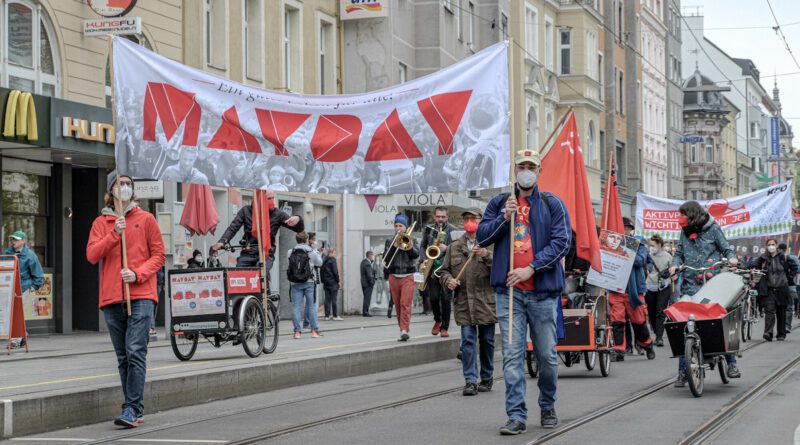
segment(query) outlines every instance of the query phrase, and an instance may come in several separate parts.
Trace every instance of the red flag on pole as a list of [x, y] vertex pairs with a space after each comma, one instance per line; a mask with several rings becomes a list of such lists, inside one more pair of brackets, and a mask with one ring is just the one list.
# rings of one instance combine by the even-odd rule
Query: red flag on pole
[[572, 229], [575, 233], [576, 251], [577, 256], [589, 262], [595, 270], [601, 271], [600, 247], [596, 229], [596, 222], [589, 189], [587, 176], [574, 113], [571, 110], [564, 120], [561, 130], [547, 152], [543, 155], [542, 164], [542, 172], [539, 178], [538, 183], [541, 191], [547, 191], [561, 198], [565, 203], [571, 219]]
[[274, 207], [274, 196], [273, 192], [259, 189], [255, 193], [253, 200], [252, 211], [252, 235], [258, 239], [261, 244], [264, 254], [267, 255], [270, 250], [271, 246], [270, 219], [269, 214]]
[[623, 220], [616, 180], [615, 172], [613, 167], [614, 163], [614, 154], [612, 153], [610, 159], [606, 185], [606, 190], [603, 203], [601, 223], [601, 228], [618, 233], [625, 233], [623, 224]]

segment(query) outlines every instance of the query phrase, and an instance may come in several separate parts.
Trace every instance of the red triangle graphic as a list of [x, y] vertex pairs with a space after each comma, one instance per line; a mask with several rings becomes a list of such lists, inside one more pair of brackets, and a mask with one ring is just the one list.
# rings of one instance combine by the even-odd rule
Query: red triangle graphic
[[310, 114], [303, 114], [283, 112], [269, 110], [255, 109], [263, 137], [275, 146], [275, 156], [289, 156], [284, 144], [287, 138], [291, 136], [310, 116]]
[[208, 148], [231, 150], [262, 154], [261, 146], [254, 136], [241, 128], [239, 118], [235, 106], [231, 106], [222, 116], [222, 124], [208, 144]]
[[419, 101], [418, 106], [421, 112], [439, 140], [439, 155], [450, 155], [453, 151], [453, 140], [471, 96], [472, 90], [465, 91], [439, 94]]
[[365, 161], [378, 161], [395, 160], [415, 158], [422, 158], [422, 154], [406, 129], [400, 120], [396, 108], [377, 128], [370, 143], [365, 159]]
[[314, 160], [328, 162], [343, 162], [348, 160], [356, 153], [362, 127], [361, 119], [352, 115], [320, 115], [316, 128], [310, 144]]
[[370, 211], [373, 211], [380, 195], [374, 194], [366, 194], [368, 195], [363, 195], [367, 202]]

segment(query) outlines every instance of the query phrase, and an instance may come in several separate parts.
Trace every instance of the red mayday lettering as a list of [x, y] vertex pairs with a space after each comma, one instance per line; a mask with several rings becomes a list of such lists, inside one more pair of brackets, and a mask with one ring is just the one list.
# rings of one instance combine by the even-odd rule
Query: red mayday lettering
[[262, 152], [260, 144], [253, 135], [241, 128], [239, 118], [235, 106], [231, 106], [222, 116], [222, 124], [208, 144], [208, 148], [231, 150], [262, 154]]
[[289, 156], [284, 144], [287, 138], [293, 134], [310, 116], [310, 114], [303, 114], [283, 112], [269, 110], [255, 109], [256, 113], [263, 137], [275, 146], [275, 156]]
[[416, 158], [422, 158], [422, 154], [406, 129], [400, 120], [397, 109], [396, 108], [376, 130], [370, 143], [365, 159], [365, 161], [381, 161], [396, 160]]
[[460, 91], [462, 92], [445, 93], [429, 97], [417, 102], [419, 109], [439, 140], [439, 155], [449, 155], [453, 153], [453, 142], [454, 136], [458, 128], [470, 98], [472, 90]]
[[310, 143], [312, 154], [315, 160], [326, 162], [343, 162], [349, 160], [355, 153], [358, 147], [362, 125], [361, 119], [352, 115], [320, 115], [315, 132]]
[[156, 124], [159, 119], [167, 140], [171, 140], [181, 125], [185, 123], [182, 145], [189, 146], [197, 146], [201, 109], [194, 99], [195, 94], [183, 91], [165, 83], [149, 82], [146, 88], [143, 113], [144, 124], [143, 133], [143, 141], [155, 141]]

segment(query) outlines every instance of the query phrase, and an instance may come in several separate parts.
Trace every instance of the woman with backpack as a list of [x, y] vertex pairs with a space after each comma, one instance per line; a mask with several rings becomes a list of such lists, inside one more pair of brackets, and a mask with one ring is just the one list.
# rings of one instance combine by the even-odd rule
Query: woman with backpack
[[320, 338], [317, 316], [315, 296], [315, 281], [312, 267], [320, 267], [322, 263], [321, 255], [316, 249], [316, 242], [308, 243], [309, 237], [305, 231], [296, 234], [297, 245], [288, 252], [287, 278], [290, 283], [290, 292], [293, 310], [293, 318], [294, 338], [298, 340], [301, 336], [302, 311], [305, 305], [313, 310], [307, 310], [307, 318], [310, 325], [312, 338]]

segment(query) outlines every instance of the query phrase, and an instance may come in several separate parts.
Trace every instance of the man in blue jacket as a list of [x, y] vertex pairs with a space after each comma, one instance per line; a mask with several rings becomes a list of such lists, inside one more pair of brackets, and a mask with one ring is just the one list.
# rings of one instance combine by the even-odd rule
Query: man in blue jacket
[[[626, 316], [630, 319], [636, 343], [640, 347], [644, 348], [647, 354], [647, 359], [655, 359], [655, 352], [649, 330], [647, 326], [647, 307], [644, 301], [644, 295], [646, 291], [646, 276], [645, 271], [648, 254], [647, 244], [643, 237], [635, 236], [639, 240], [639, 244], [633, 266], [628, 281], [626, 293], [609, 292], [609, 309], [614, 340], [614, 353], [611, 358], [615, 361], [624, 361], [626, 347], [625, 334]], [[633, 236], [634, 226], [633, 222], [630, 218], [624, 217], [623, 222], [626, 236]]]
[[[564, 272], [561, 261], [569, 252], [571, 232], [570, 218], [563, 202], [554, 195], [540, 192], [536, 185], [541, 169], [538, 151], [526, 149], [518, 153], [516, 160], [516, 184], [514, 196], [504, 193], [492, 198], [478, 227], [477, 239], [482, 248], [494, 244], [494, 253], [490, 281], [496, 295], [496, 308], [502, 336], [503, 358], [503, 372], [505, 377], [507, 424], [500, 429], [501, 435], [514, 435], [526, 432], [527, 409], [525, 401], [526, 387], [523, 358], [527, 342], [527, 326], [531, 326], [532, 338], [539, 365], [538, 385], [540, 392], [538, 401], [541, 411], [541, 425], [545, 428], [554, 428], [558, 422], [555, 409], [558, 363], [555, 349], [559, 323], [560, 299], [564, 286]], [[514, 226], [514, 270], [509, 273], [510, 243], [509, 239], [512, 222]], [[512, 320], [509, 326], [509, 286], [514, 286]], [[508, 328], [513, 330], [513, 344], [508, 343]]]

